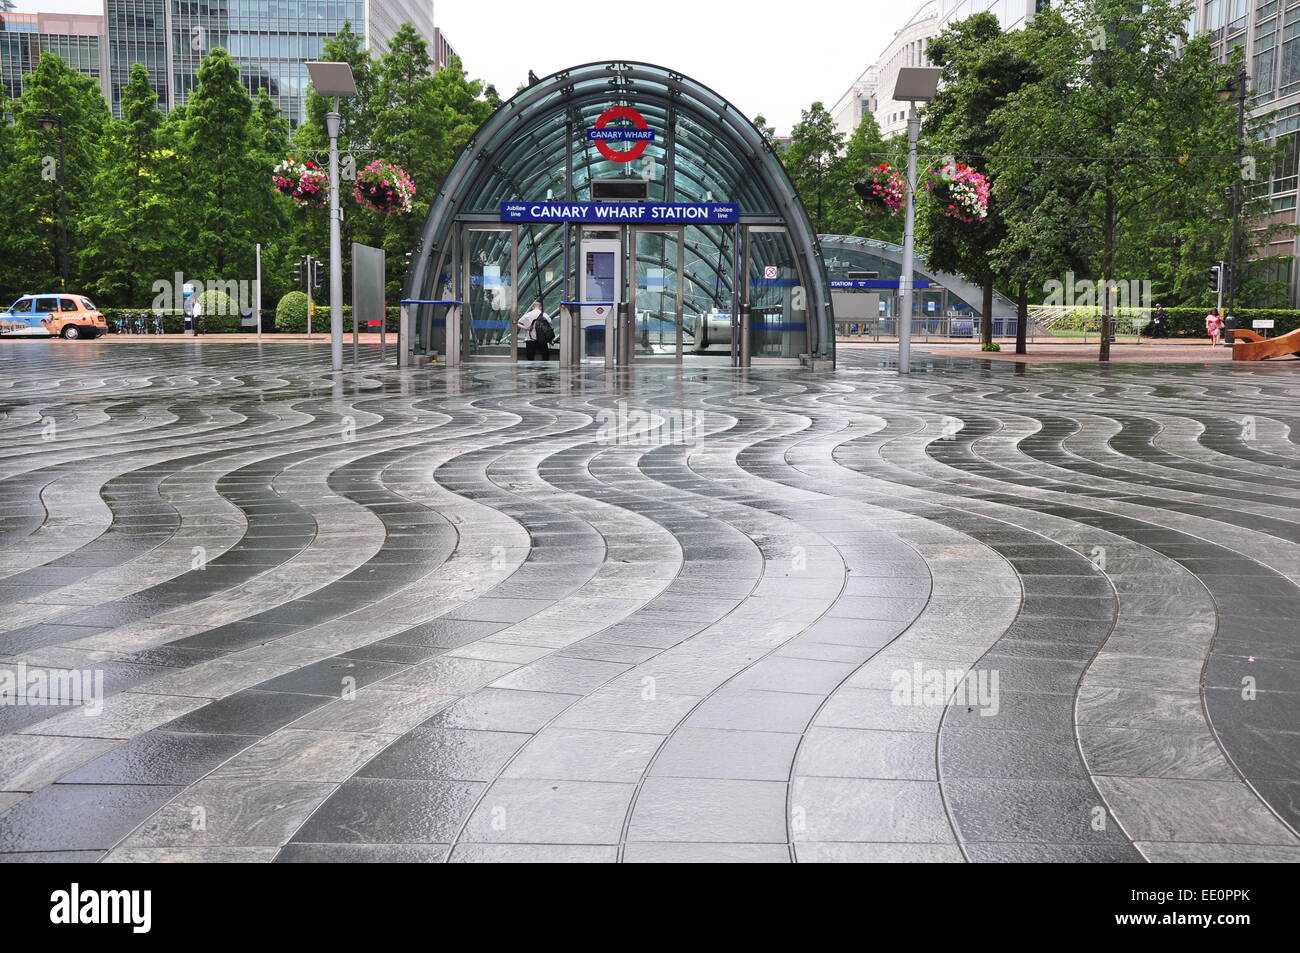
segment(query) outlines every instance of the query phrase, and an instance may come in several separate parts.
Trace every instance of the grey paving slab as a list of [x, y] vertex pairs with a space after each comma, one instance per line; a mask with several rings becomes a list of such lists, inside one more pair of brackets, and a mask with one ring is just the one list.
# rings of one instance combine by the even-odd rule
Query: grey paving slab
[[552, 727], [537, 733], [515, 756], [502, 773], [503, 777], [625, 783], [636, 783], [641, 778], [663, 742], [663, 736], [630, 732]]
[[799, 842], [915, 842], [933, 844], [951, 840], [952, 832], [937, 782], [847, 778], [799, 777], [790, 793], [794, 841]]
[[629, 784], [508, 778], [493, 784], [467, 822], [463, 836], [465, 843], [481, 842], [521, 844], [617, 845], [620, 841], [624, 819], [636, 788]]
[[652, 778], [643, 784], [632, 813], [627, 836], [629, 844], [643, 841], [697, 843], [701, 842], [787, 844], [785, 801], [786, 784], [776, 781]]
[[279, 848], [336, 788], [335, 784], [265, 780], [219, 780], [207, 779], [192, 785], [143, 823], [120, 845], [126, 849], [148, 848], [245, 847]]
[[798, 863], [961, 863], [967, 861], [960, 850], [952, 844], [905, 844], [885, 843], [801, 842], [794, 846]]
[[666, 843], [633, 843], [627, 845], [623, 857], [624, 863], [709, 863], [787, 863], [791, 861], [789, 850], [785, 845], [774, 844]]
[[478, 783], [361, 778], [354, 778], [343, 785], [306, 821], [293, 837], [292, 842], [304, 844], [450, 844], [484, 786]]
[[485, 782], [493, 780], [509, 760], [532, 736], [525, 734], [493, 731], [438, 728], [428, 728], [409, 732], [368, 761], [358, 772], [358, 777], [395, 779]]
[[181, 791], [182, 787], [171, 785], [69, 785], [55, 784], [30, 795], [0, 815], [0, 853], [46, 852], [107, 850], [113, 847], [139, 823]]

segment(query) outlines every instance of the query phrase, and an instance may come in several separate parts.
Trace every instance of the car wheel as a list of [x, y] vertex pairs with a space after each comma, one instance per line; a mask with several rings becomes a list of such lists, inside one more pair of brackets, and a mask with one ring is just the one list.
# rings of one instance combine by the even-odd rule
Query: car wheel
[[83, 336], [82, 330], [78, 326], [69, 324], [62, 329], [62, 337], [67, 340], [77, 340]]

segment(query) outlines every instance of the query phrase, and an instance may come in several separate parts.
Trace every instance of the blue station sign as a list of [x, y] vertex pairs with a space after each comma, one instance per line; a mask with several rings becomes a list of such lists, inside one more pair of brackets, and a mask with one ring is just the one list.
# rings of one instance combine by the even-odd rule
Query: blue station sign
[[[900, 285], [900, 280], [862, 280], [858, 279], [852, 280], [831, 279], [829, 283], [830, 288], [834, 290], [898, 289]], [[930, 287], [931, 283], [928, 279], [916, 279], [913, 283], [913, 289], [925, 289]]]
[[635, 203], [613, 202], [503, 202], [500, 206], [500, 221], [505, 222], [546, 222], [692, 224], [737, 224], [740, 219], [740, 206], [735, 203]]
[[652, 141], [656, 139], [655, 130], [650, 128], [642, 129], [622, 127], [598, 128], [592, 127], [587, 129], [587, 137], [589, 141], [596, 142], [600, 141], [609, 142], [629, 142]]

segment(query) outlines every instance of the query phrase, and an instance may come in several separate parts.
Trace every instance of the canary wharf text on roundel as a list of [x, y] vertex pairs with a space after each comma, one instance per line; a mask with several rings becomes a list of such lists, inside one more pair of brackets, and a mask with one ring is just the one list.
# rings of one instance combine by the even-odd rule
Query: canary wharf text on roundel
[[740, 221], [740, 206], [736, 203], [635, 203], [613, 202], [519, 202], [501, 202], [499, 219], [503, 222], [688, 222], [696, 224], [734, 224]]
[[[601, 155], [607, 160], [617, 162], [630, 162], [640, 158], [656, 135], [640, 112], [629, 106], [614, 106], [604, 111], [587, 131], [588, 140], [594, 142]], [[606, 143], [611, 142], [633, 142], [632, 147], [626, 150], [615, 150]], [[632, 128], [621, 126], [611, 128], [608, 124], [616, 120], [624, 120], [632, 123]]]

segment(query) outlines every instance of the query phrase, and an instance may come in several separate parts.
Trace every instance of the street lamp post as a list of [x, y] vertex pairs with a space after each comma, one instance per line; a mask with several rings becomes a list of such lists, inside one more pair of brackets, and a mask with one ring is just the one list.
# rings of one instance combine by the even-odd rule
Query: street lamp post
[[920, 120], [917, 113], [917, 103], [930, 101], [934, 98], [942, 70], [931, 67], [909, 67], [900, 69], [894, 92], [894, 100], [909, 103], [908, 124], [907, 187], [904, 240], [900, 280], [900, 312], [898, 316], [899, 344], [898, 373], [910, 374], [910, 347], [913, 299], [915, 227], [915, 197], [917, 185], [917, 146], [920, 129]]
[[338, 143], [341, 121], [338, 99], [357, 95], [357, 90], [350, 66], [347, 62], [308, 62], [307, 66], [313, 86], [319, 95], [334, 97], [334, 108], [325, 116], [329, 141], [330, 217], [330, 310], [332, 371], [342, 371], [343, 335], [343, 290], [341, 232], [342, 215], [339, 198], [340, 189], [339, 174]]
[[1246, 110], [1248, 86], [1248, 75], [1243, 68], [1236, 78], [1219, 91], [1220, 98], [1225, 101], [1236, 95], [1238, 107], [1238, 123], [1236, 143], [1236, 172], [1231, 194], [1233, 218], [1230, 252], [1227, 279], [1227, 313], [1220, 316], [1223, 320], [1224, 346], [1231, 349], [1234, 344], [1232, 330], [1235, 319], [1236, 300], [1240, 277], [1241, 216], [1244, 202], [1243, 191]]
[[60, 193], [60, 248], [59, 263], [62, 289], [66, 290], [69, 276], [66, 181], [64, 168], [65, 162], [65, 138], [61, 123], [61, 117], [52, 113], [44, 113], [37, 119], [46, 131], [57, 130], [59, 153], [57, 174]]

